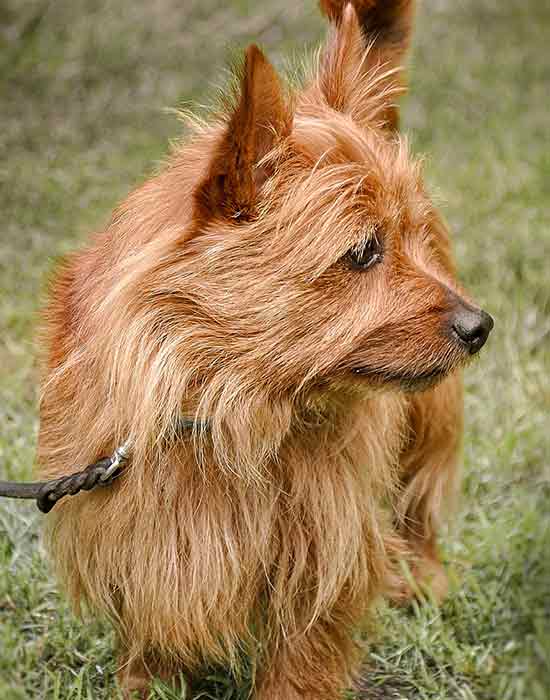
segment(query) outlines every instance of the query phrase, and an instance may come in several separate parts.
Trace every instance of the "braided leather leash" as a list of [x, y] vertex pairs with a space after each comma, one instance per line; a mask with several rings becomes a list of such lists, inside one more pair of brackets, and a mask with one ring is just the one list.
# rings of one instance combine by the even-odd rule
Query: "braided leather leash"
[[[48, 513], [60, 499], [68, 495], [74, 495], [82, 491], [89, 491], [97, 487], [109, 486], [123, 471], [130, 457], [131, 449], [129, 441], [121, 446], [117, 447], [111, 457], [103, 458], [89, 465], [82, 470], [72, 474], [47, 481], [29, 482], [0, 481], [0, 497], [5, 497], [19, 499], [34, 499], [41, 512]], [[195, 430], [200, 433], [208, 429], [210, 421], [181, 417], [177, 423], [177, 432]]]
[[68, 495], [74, 495], [82, 491], [89, 491], [99, 486], [108, 486], [121, 474], [130, 456], [129, 444], [125, 444], [115, 450], [111, 457], [103, 458], [78, 472], [47, 481], [31, 482], [20, 482], [0, 481], [0, 497], [5, 497], [21, 499], [34, 499], [40, 511], [47, 514], [60, 499]]

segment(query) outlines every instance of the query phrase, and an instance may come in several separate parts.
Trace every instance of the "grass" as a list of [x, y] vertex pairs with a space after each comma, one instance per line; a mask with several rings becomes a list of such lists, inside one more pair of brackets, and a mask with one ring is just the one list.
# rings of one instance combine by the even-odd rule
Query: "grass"
[[[465, 475], [461, 507], [442, 544], [454, 585], [449, 599], [440, 610], [426, 604], [406, 611], [382, 608], [378, 615], [379, 639], [367, 655], [369, 686], [363, 697], [450, 700], [548, 700], [550, 688], [550, 310], [547, 264], [550, 257], [550, 150], [547, 141], [550, 78], [547, 48], [550, 6], [537, 0], [430, 0], [420, 14], [404, 122], [418, 152], [429, 152], [428, 178], [445, 204], [464, 281], [496, 318], [496, 330], [478, 363], [467, 373]], [[0, 184], [0, 368], [0, 478], [27, 478], [31, 476], [37, 428], [37, 377], [33, 339], [42, 291], [54, 260], [106, 221], [112, 206], [162, 158], [169, 138], [178, 137], [180, 126], [163, 108], [206, 99], [219, 79], [230, 48], [259, 40], [278, 63], [318, 41], [323, 27], [313, 2], [218, 0], [120, 0], [116, 4], [103, 0], [1, 0], [0, 5], [0, 90], [2, 109]], [[116, 698], [111, 630], [98, 622], [78, 621], [70, 613], [51, 576], [39, 540], [41, 519], [29, 503], [3, 502], [0, 506], [0, 693], [3, 700]], [[246, 696], [221, 672], [205, 680], [202, 697], [237, 700]], [[178, 697], [161, 683], [154, 692], [157, 700]]]

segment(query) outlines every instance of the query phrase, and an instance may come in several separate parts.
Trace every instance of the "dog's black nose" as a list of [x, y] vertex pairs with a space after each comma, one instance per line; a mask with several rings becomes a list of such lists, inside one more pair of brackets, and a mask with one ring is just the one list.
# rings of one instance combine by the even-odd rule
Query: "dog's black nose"
[[470, 354], [475, 354], [483, 347], [494, 325], [493, 319], [489, 314], [482, 310], [475, 309], [469, 306], [461, 305], [460, 309], [456, 311], [451, 321], [452, 327], [454, 331], [461, 341], [466, 344]]

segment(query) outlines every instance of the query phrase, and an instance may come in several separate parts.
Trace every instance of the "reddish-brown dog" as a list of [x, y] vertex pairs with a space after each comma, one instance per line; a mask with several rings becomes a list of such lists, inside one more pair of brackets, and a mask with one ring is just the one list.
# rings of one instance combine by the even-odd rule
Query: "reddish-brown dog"
[[[447, 583], [436, 549], [436, 533], [444, 499], [453, 488], [462, 409], [460, 368], [482, 347], [493, 325], [490, 317], [471, 303], [457, 284], [446, 229], [423, 186], [419, 169], [397, 129], [396, 98], [403, 87], [399, 67], [409, 43], [413, 0], [321, 0], [331, 24], [330, 36], [302, 90], [289, 94], [258, 47], [248, 48], [234, 105], [209, 123], [195, 125], [193, 138], [175, 150], [163, 171], [131, 194], [115, 212], [108, 228], [65, 264], [54, 283], [46, 321], [47, 363], [44, 377], [39, 456], [44, 476], [63, 475], [110, 452], [129, 438], [133, 453], [127, 472], [109, 488], [63, 500], [50, 515], [49, 542], [60, 575], [72, 599], [110, 617], [118, 629], [122, 651], [120, 677], [125, 688], [146, 691], [151, 675], [196, 674], [204, 663], [238, 664], [244, 650], [258, 661], [255, 697], [261, 700], [335, 700], [354, 677], [359, 659], [353, 631], [378, 595], [405, 599], [414, 593], [400, 575], [406, 560], [418, 584], [443, 597]], [[193, 430], [181, 429], [182, 417], [196, 420]]]

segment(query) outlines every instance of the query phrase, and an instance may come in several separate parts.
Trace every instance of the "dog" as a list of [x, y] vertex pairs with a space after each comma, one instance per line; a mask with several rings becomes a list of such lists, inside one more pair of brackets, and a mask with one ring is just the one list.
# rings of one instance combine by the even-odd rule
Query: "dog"
[[334, 700], [356, 680], [362, 654], [356, 631], [380, 596], [404, 603], [423, 589], [443, 599], [448, 585], [437, 547], [438, 528], [457, 483], [457, 455], [462, 437], [462, 369], [483, 346], [494, 324], [458, 284], [446, 226], [424, 187], [420, 168], [399, 132], [397, 99], [404, 90], [403, 64], [411, 39], [414, 0], [320, 0], [330, 33], [301, 88], [288, 89], [257, 45], [247, 48], [236, 86], [221, 111], [205, 121], [193, 120], [191, 136], [174, 150], [163, 170], [136, 190], [116, 209], [108, 226], [59, 268], [45, 313], [39, 461], [44, 477], [65, 475], [129, 442], [132, 456], [122, 476], [109, 487], [62, 500], [49, 515], [47, 541], [57, 572], [77, 610], [83, 605], [114, 622], [120, 645], [119, 681], [127, 694], [136, 691], [146, 698], [152, 678], [184, 677], [190, 688], [206, 663], [238, 669], [245, 654], [256, 666], [253, 694], [259, 700]]

